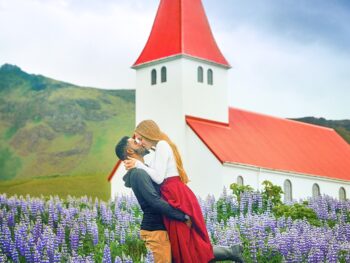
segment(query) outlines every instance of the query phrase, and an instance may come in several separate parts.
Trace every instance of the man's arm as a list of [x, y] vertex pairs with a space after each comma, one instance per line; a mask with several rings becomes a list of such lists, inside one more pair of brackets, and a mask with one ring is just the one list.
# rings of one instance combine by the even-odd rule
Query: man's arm
[[184, 222], [189, 219], [183, 212], [170, 206], [166, 201], [164, 201], [154, 187], [150, 177], [144, 170], [137, 169], [137, 173], [134, 177], [133, 184], [132, 186], [137, 188], [144, 198], [147, 203], [154, 209], [165, 216], [176, 220]]

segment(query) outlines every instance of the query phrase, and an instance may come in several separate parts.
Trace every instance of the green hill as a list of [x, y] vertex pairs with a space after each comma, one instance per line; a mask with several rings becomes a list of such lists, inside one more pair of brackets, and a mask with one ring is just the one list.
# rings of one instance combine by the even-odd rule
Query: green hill
[[297, 118], [292, 120], [294, 120], [303, 122], [317, 125], [332, 128], [350, 144], [350, 120], [328, 120], [324, 118], [306, 117], [302, 117], [304, 118]]
[[116, 158], [114, 154], [114, 144], [122, 135], [131, 134], [135, 121], [135, 93], [131, 90], [104, 90], [77, 86], [38, 75], [28, 74], [16, 66], [5, 64], [0, 69], [0, 192], [23, 194], [40, 195], [58, 194], [64, 196], [69, 192], [73, 195], [82, 195], [86, 194], [106, 199], [110, 196], [110, 188], [106, 178], [116, 162]]

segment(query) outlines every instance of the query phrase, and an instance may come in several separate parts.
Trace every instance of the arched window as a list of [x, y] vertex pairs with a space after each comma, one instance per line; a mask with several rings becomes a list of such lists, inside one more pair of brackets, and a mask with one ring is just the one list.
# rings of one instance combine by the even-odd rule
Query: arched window
[[239, 186], [243, 186], [244, 184], [243, 177], [242, 176], [238, 176], [237, 179], [237, 183]]
[[346, 190], [342, 187], [340, 187], [339, 192], [339, 200], [344, 201], [346, 200]]
[[151, 74], [151, 85], [153, 85], [157, 84], [157, 73], [155, 69], [152, 69]]
[[289, 202], [292, 201], [292, 186], [291, 181], [287, 179], [287, 180], [284, 181], [284, 200], [285, 202]]
[[197, 80], [199, 83], [203, 83], [203, 69], [200, 65], [197, 70]]
[[167, 69], [164, 65], [161, 69], [161, 82], [163, 83], [167, 81]]
[[208, 69], [207, 74], [207, 81], [209, 85], [213, 85], [213, 73], [212, 69]]
[[315, 183], [312, 188], [312, 195], [313, 197], [317, 197], [320, 196], [320, 189], [319, 185]]

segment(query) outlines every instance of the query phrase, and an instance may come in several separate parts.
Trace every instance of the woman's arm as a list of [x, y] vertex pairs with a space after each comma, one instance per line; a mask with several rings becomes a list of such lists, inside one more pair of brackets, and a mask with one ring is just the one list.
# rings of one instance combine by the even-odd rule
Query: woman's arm
[[155, 183], [160, 184], [164, 181], [166, 174], [167, 167], [168, 161], [172, 153], [172, 151], [170, 147], [167, 142], [163, 141], [159, 141], [156, 148], [154, 160], [151, 165], [153, 166], [149, 167], [145, 165], [145, 164], [140, 161], [136, 161], [136, 167], [144, 170], [148, 173], [151, 178]]

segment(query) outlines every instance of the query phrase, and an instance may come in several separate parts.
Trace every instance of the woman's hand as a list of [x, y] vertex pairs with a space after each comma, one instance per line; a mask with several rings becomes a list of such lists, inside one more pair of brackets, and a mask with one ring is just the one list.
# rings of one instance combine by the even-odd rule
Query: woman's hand
[[127, 158], [129, 159], [124, 160], [124, 165], [126, 170], [128, 170], [132, 169], [136, 167], [136, 163], [137, 159], [129, 157]]

